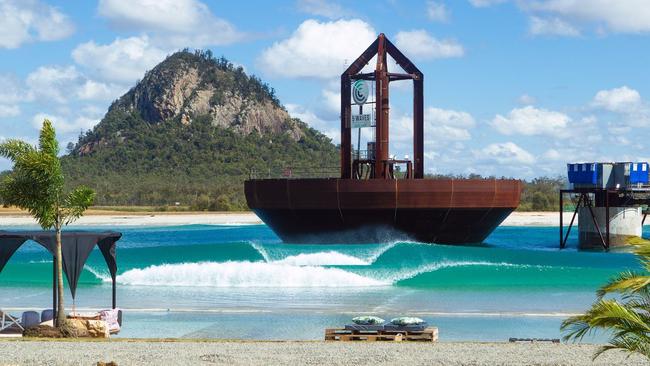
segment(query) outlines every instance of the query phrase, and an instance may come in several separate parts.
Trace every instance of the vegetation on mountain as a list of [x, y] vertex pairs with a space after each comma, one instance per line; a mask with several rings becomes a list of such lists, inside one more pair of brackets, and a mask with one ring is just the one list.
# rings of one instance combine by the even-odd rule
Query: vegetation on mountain
[[103, 120], [94, 128], [81, 136], [75, 146], [69, 146], [69, 154], [63, 158], [63, 168], [70, 184], [85, 184], [97, 190], [96, 204], [101, 205], [150, 205], [165, 206], [177, 203], [199, 210], [247, 210], [243, 192], [243, 181], [253, 173], [278, 176], [289, 166], [310, 170], [338, 165], [338, 151], [329, 138], [299, 120], [291, 118], [280, 104], [272, 89], [255, 77], [247, 76], [241, 67], [237, 67], [223, 58], [216, 59], [207, 51], [182, 51], [172, 55], [145, 75], [144, 79], [112, 105]]

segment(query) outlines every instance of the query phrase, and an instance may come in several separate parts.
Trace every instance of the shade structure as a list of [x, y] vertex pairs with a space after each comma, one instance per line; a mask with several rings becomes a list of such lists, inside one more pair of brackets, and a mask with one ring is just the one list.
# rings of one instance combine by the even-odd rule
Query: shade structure
[[[61, 233], [62, 241], [62, 249], [63, 269], [67, 279], [73, 299], [75, 298], [78, 281], [85, 264], [94, 247], [98, 246], [105, 260], [114, 284], [117, 270], [116, 253], [115, 249], [116, 243], [121, 237], [121, 233], [110, 231], [99, 232], [81, 231], [65, 231]], [[54, 231], [0, 231], [0, 273], [6, 264], [19, 247], [27, 241], [31, 240], [43, 246], [54, 256], [56, 252], [56, 237]]]

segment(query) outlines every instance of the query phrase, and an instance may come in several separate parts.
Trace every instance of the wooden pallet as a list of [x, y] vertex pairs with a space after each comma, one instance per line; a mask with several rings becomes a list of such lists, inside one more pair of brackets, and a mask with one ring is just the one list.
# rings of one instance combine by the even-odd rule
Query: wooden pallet
[[434, 327], [430, 327], [418, 332], [412, 331], [357, 331], [347, 330], [343, 328], [329, 328], [325, 330], [325, 341], [395, 341], [397, 342], [405, 341], [436, 342], [438, 339], [438, 328]]

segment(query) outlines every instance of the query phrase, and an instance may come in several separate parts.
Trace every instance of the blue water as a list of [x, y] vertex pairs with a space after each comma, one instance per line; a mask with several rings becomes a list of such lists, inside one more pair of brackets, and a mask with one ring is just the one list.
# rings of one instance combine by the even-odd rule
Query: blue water
[[[441, 340], [505, 340], [510, 337], [560, 338], [559, 325], [566, 316], [584, 311], [593, 302], [595, 289], [620, 270], [640, 268], [633, 255], [626, 253], [581, 252], [575, 249], [576, 236], [569, 239], [569, 249], [558, 250], [558, 229], [549, 227], [499, 227], [482, 245], [469, 247], [433, 245], [399, 241], [372, 245], [284, 245], [265, 225], [235, 226], [191, 225], [174, 227], [120, 227], [123, 237], [118, 243], [118, 305], [125, 310], [123, 337], [203, 337], [270, 339], [322, 339], [324, 327], [341, 326], [357, 314], [374, 314], [387, 319], [402, 315], [419, 316], [439, 327]], [[18, 251], [0, 275], [0, 309], [46, 308], [51, 303], [51, 256], [36, 243], [28, 243]], [[99, 252], [93, 252], [82, 275], [74, 306], [78, 309], [109, 307], [111, 293], [107, 270]], [[68, 308], [73, 307], [72, 299], [67, 297]]]

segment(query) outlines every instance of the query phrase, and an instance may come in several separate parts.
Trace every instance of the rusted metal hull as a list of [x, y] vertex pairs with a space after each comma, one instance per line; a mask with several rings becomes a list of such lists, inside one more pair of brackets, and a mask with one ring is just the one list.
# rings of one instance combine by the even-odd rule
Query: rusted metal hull
[[519, 205], [521, 182], [516, 180], [433, 180], [421, 179], [399, 180], [305, 179], [268, 179], [245, 181], [245, 193], [249, 207], [286, 243], [360, 243], [392, 241], [398, 239], [407, 239], [425, 242], [453, 244], [480, 243]]

